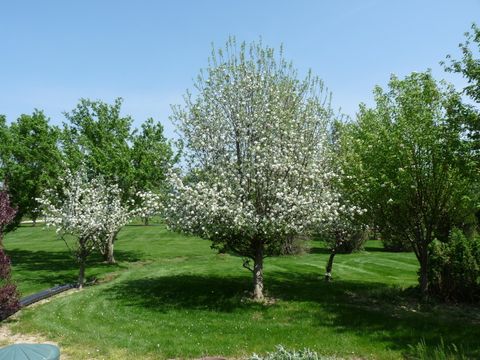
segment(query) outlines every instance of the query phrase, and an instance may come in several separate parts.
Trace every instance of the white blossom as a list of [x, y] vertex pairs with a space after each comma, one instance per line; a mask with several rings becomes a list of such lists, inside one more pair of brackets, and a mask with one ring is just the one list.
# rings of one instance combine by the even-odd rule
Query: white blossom
[[137, 202], [132, 213], [134, 215], [142, 218], [147, 219], [159, 214], [162, 209], [162, 199], [160, 195], [155, 193], [151, 191], [137, 191], [135, 195], [138, 201]]
[[[173, 171], [170, 175], [171, 191], [165, 211], [169, 226], [213, 241], [214, 246], [232, 251], [246, 258], [254, 260], [254, 297], [262, 296], [263, 280], [261, 273], [264, 257], [277, 254], [287, 240], [316, 228], [328, 218], [335, 217], [341, 202], [340, 196], [333, 185], [338, 176], [332, 167], [328, 131], [334, 116], [322, 82], [310, 74], [303, 80], [298, 80], [296, 72], [288, 62], [274, 56], [274, 50], [253, 43], [248, 49], [244, 44], [238, 50], [233, 39], [227, 45], [226, 50], [210, 60], [211, 67], [200, 75], [195, 85], [197, 92], [195, 99], [187, 93], [185, 107], [175, 107], [173, 116], [184, 139], [188, 176], [183, 178]], [[248, 259], [243, 265], [248, 268]]]

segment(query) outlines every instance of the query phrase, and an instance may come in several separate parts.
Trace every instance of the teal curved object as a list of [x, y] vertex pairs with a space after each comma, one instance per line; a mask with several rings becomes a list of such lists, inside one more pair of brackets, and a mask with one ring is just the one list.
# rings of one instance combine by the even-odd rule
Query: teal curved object
[[53, 345], [47, 344], [13, 344], [0, 349], [0, 360], [56, 360], [60, 359], [60, 351], [58, 347]]

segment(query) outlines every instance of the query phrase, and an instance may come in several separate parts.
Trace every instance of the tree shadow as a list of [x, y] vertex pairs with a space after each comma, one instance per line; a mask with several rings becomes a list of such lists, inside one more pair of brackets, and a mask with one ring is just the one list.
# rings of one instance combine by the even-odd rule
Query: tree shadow
[[[480, 335], [480, 325], [464, 314], [442, 314], [445, 308], [431, 305], [421, 305], [411, 291], [393, 287], [382, 283], [370, 282], [337, 281], [329, 283], [325, 282], [319, 276], [311, 274], [295, 274], [284, 272], [271, 272], [266, 274], [265, 283], [268, 290], [268, 295], [276, 299], [292, 302], [308, 302], [308, 314], [302, 306], [288, 311], [295, 312], [294, 317], [300, 319], [308, 316], [310, 321], [313, 313], [318, 326], [330, 326], [333, 332], [341, 333], [346, 332], [368, 337], [373, 341], [387, 341], [391, 348], [405, 353], [409, 352], [409, 345], [417, 345], [422, 339], [430, 346], [439, 345], [442, 341], [447, 345], [454, 344], [462, 347], [467, 355], [476, 358], [480, 357], [478, 342]], [[254, 311], [271, 309], [271, 306], [265, 306], [245, 300], [252, 283], [249, 276], [233, 277], [189, 275], [179, 275], [136, 279], [118, 283], [105, 289], [105, 295], [127, 306], [137, 307], [141, 306], [154, 311], [165, 312], [173, 309], [204, 310], [215, 312], [231, 312], [237, 310]], [[325, 318], [325, 312], [332, 314], [327, 322]]]
[[225, 312], [230, 312], [239, 307], [248, 306], [241, 301], [247, 294], [250, 283], [250, 277], [223, 277], [192, 275], [180, 275], [138, 279], [121, 282], [111, 287], [106, 290], [110, 297], [128, 306], [140, 306], [157, 311], [164, 312], [174, 308], [180, 308], [196, 310], [207, 310]]
[[68, 250], [62, 251], [32, 251], [20, 249], [8, 249], [7, 254], [10, 258], [11, 262], [15, 269], [29, 271], [42, 271], [46, 270], [51, 271], [60, 271], [76, 269], [78, 267], [73, 260], [71, 254]]
[[363, 249], [364, 251], [371, 252], [391, 252], [381, 247], [369, 246], [365, 246]]
[[[268, 287], [272, 296], [292, 301], [312, 301], [317, 303], [325, 310], [334, 315], [332, 327], [336, 332], [352, 332], [362, 336], [367, 333], [375, 339], [389, 342], [392, 349], [403, 351], [407, 355], [410, 350], [408, 345], [417, 345], [422, 339], [430, 346], [439, 346], [443, 341], [445, 345], [454, 344], [463, 348], [468, 356], [475, 358], [480, 358], [480, 349], [478, 345], [478, 339], [480, 335], [480, 316], [473, 320], [470, 315], [478, 313], [478, 308], [469, 308], [467, 312], [457, 311], [460, 309], [437, 304], [420, 302], [416, 288], [410, 288], [404, 289], [377, 282], [364, 282], [342, 281], [326, 282], [321, 280], [318, 276], [302, 274], [293, 274], [282, 272], [272, 273], [274, 280], [269, 283]], [[322, 317], [318, 317], [318, 325], [324, 324], [326, 320]]]
[[[9, 249], [7, 253], [11, 260], [13, 266], [19, 270], [32, 271], [63, 271], [77, 269], [78, 266], [72, 257], [72, 254], [68, 250], [52, 252], [53, 251], [32, 251], [17, 249]], [[135, 262], [141, 260], [141, 252], [119, 250], [115, 250], [115, 259], [119, 262]], [[87, 266], [97, 265], [103, 261], [102, 257], [97, 252], [88, 257]]]
[[[38, 284], [45, 288], [77, 282], [78, 276], [78, 271], [79, 267], [68, 250], [62, 251], [31, 251], [20, 249], [9, 249], [7, 253], [11, 260], [13, 267], [12, 272], [15, 279], [15, 274], [19, 274], [20, 278], [23, 272], [28, 274], [27, 282]], [[132, 251], [116, 250], [115, 257], [118, 263], [113, 265], [104, 263], [102, 258], [99, 254], [95, 253], [90, 256], [87, 262], [87, 279], [98, 276], [99, 273], [111, 272], [123, 267], [122, 263], [127, 262], [135, 262], [141, 260], [141, 253]]]
[[313, 246], [309, 248], [308, 253], [313, 254], [319, 254], [330, 255], [331, 252], [332, 251], [324, 247], [319, 247]]

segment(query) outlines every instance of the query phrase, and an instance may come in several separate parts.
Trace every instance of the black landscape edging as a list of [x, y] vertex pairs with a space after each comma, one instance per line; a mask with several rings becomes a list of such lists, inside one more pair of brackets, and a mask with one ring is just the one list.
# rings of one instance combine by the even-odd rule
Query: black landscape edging
[[75, 288], [78, 286], [75, 284], [66, 284], [68, 285], [64, 285], [56, 286], [52, 288], [27, 296], [21, 299], [19, 303], [21, 308], [28, 306], [41, 300], [43, 300], [55, 295], [73, 288]]

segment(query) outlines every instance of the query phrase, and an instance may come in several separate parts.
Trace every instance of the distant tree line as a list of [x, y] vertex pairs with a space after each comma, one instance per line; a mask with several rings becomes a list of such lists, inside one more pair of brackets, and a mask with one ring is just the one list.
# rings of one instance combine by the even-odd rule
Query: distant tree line
[[167, 171], [178, 161], [178, 153], [174, 148], [172, 142], [166, 139], [162, 124], [150, 118], [137, 129], [132, 128], [133, 118], [121, 114], [122, 99], [118, 98], [111, 104], [82, 98], [74, 110], [65, 113], [66, 120], [61, 127], [52, 125], [43, 111], [35, 109], [31, 115], [23, 114], [8, 125], [5, 116], [0, 116], [0, 178], [3, 185], [8, 187], [12, 205], [18, 210], [10, 228], [17, 226], [21, 220], [27, 218], [35, 224], [40, 214], [38, 199], [49, 189], [55, 189], [59, 184], [59, 180], [67, 170], [75, 171], [81, 168], [87, 168], [90, 177], [101, 176], [109, 183], [118, 185], [122, 192], [123, 200], [135, 198], [137, 193], [147, 191], [165, 195]]

